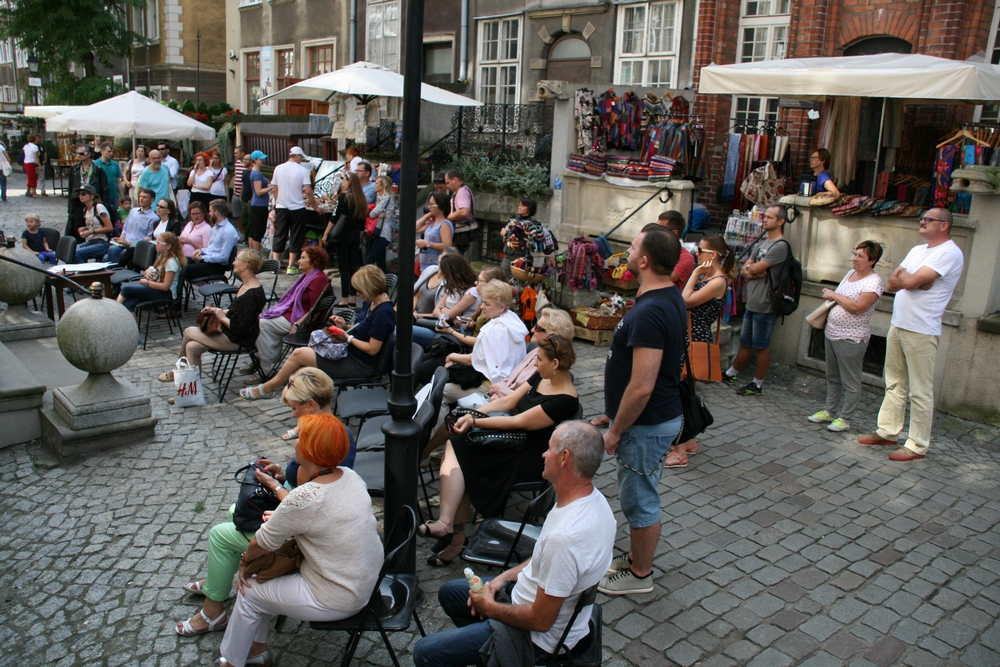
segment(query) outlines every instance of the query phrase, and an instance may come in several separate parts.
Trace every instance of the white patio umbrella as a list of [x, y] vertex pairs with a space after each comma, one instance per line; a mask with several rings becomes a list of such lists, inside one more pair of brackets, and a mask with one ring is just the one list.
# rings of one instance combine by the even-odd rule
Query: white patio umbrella
[[50, 118], [46, 122], [46, 130], [54, 132], [73, 132], [120, 137], [147, 137], [174, 140], [187, 138], [192, 139], [211, 140], [216, 137], [216, 131], [209, 126], [163, 105], [134, 91], [130, 91], [124, 94]]
[[[378, 97], [403, 97], [403, 76], [391, 70], [369, 62], [360, 61], [331, 72], [322, 74], [294, 84], [261, 99], [291, 99], [312, 100], [324, 102], [329, 100], [336, 94], [352, 95], [365, 104]], [[421, 87], [421, 98], [426, 101], [449, 106], [481, 106], [481, 102], [422, 82]]]
[[26, 106], [24, 109], [24, 117], [46, 119], [80, 109], [85, 108], [84, 106], [64, 105], [44, 105], [40, 106]]

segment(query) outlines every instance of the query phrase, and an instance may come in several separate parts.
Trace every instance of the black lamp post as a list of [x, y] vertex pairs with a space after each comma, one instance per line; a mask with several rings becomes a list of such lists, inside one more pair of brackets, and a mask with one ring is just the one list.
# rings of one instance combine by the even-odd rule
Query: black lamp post
[[[30, 77], [33, 78], [37, 76], [39, 65], [39, 59], [33, 54], [28, 56], [27, 61]], [[37, 91], [38, 87], [37, 86], [31, 86], [33, 89], [33, 95], [34, 103], [37, 107], [38, 101]]]
[[[413, 384], [412, 363], [412, 309], [409, 305], [412, 300], [414, 280], [414, 258], [419, 147], [424, 0], [407, 0], [405, 35], [404, 84], [402, 119], [399, 239], [397, 301], [405, 306], [397, 309], [396, 357], [392, 395], [387, 403], [393, 420], [382, 427], [386, 437], [385, 462], [385, 501], [384, 505], [385, 535], [389, 536], [402, 506], [408, 505], [416, 510], [419, 428], [413, 417], [416, 407]], [[416, 570], [415, 549], [410, 547], [402, 571], [412, 574]], [[396, 530], [396, 545], [407, 537]]]

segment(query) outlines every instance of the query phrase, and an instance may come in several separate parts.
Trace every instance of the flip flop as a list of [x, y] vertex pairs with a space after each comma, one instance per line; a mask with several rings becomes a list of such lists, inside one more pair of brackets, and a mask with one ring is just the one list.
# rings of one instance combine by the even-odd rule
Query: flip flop
[[199, 580], [197, 581], [189, 582], [183, 585], [183, 590], [193, 594], [204, 595], [203, 590], [204, 584], [204, 580]]
[[192, 627], [190, 623], [190, 619], [178, 623], [175, 629], [178, 635], [185, 636], [194, 636], [204, 634], [211, 632], [224, 630], [228, 624], [229, 619], [224, 611], [215, 619], [209, 619], [202, 609], [199, 613], [208, 625], [208, 629], [197, 630]]
[[687, 457], [682, 458], [680, 455], [674, 452], [670, 452], [668, 455], [664, 464], [664, 468], [684, 468], [688, 466], [688, 462]]

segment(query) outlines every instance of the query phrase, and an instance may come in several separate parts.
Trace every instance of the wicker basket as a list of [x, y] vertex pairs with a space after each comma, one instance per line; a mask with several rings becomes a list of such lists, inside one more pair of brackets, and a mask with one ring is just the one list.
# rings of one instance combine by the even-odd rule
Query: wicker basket
[[535, 283], [542, 281], [544, 279], [544, 275], [537, 273], [530, 273], [522, 268], [511, 265], [510, 268], [511, 275], [517, 280], [522, 282]]
[[586, 309], [574, 309], [570, 311], [574, 324], [588, 329], [599, 330], [611, 330], [615, 328], [621, 320], [623, 316], [621, 314], [609, 315], [599, 315]]

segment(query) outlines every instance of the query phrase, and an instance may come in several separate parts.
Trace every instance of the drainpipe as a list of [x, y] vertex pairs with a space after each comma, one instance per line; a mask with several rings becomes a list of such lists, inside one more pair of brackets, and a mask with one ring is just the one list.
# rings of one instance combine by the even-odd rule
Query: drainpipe
[[349, 32], [349, 56], [350, 64], [356, 62], [356, 35], [357, 13], [357, 0], [349, 0], [350, 5]]
[[461, 9], [460, 48], [460, 64], [458, 77], [458, 81], [464, 83], [468, 80], [467, 70], [468, 62], [468, 26], [469, 0], [462, 0]]

